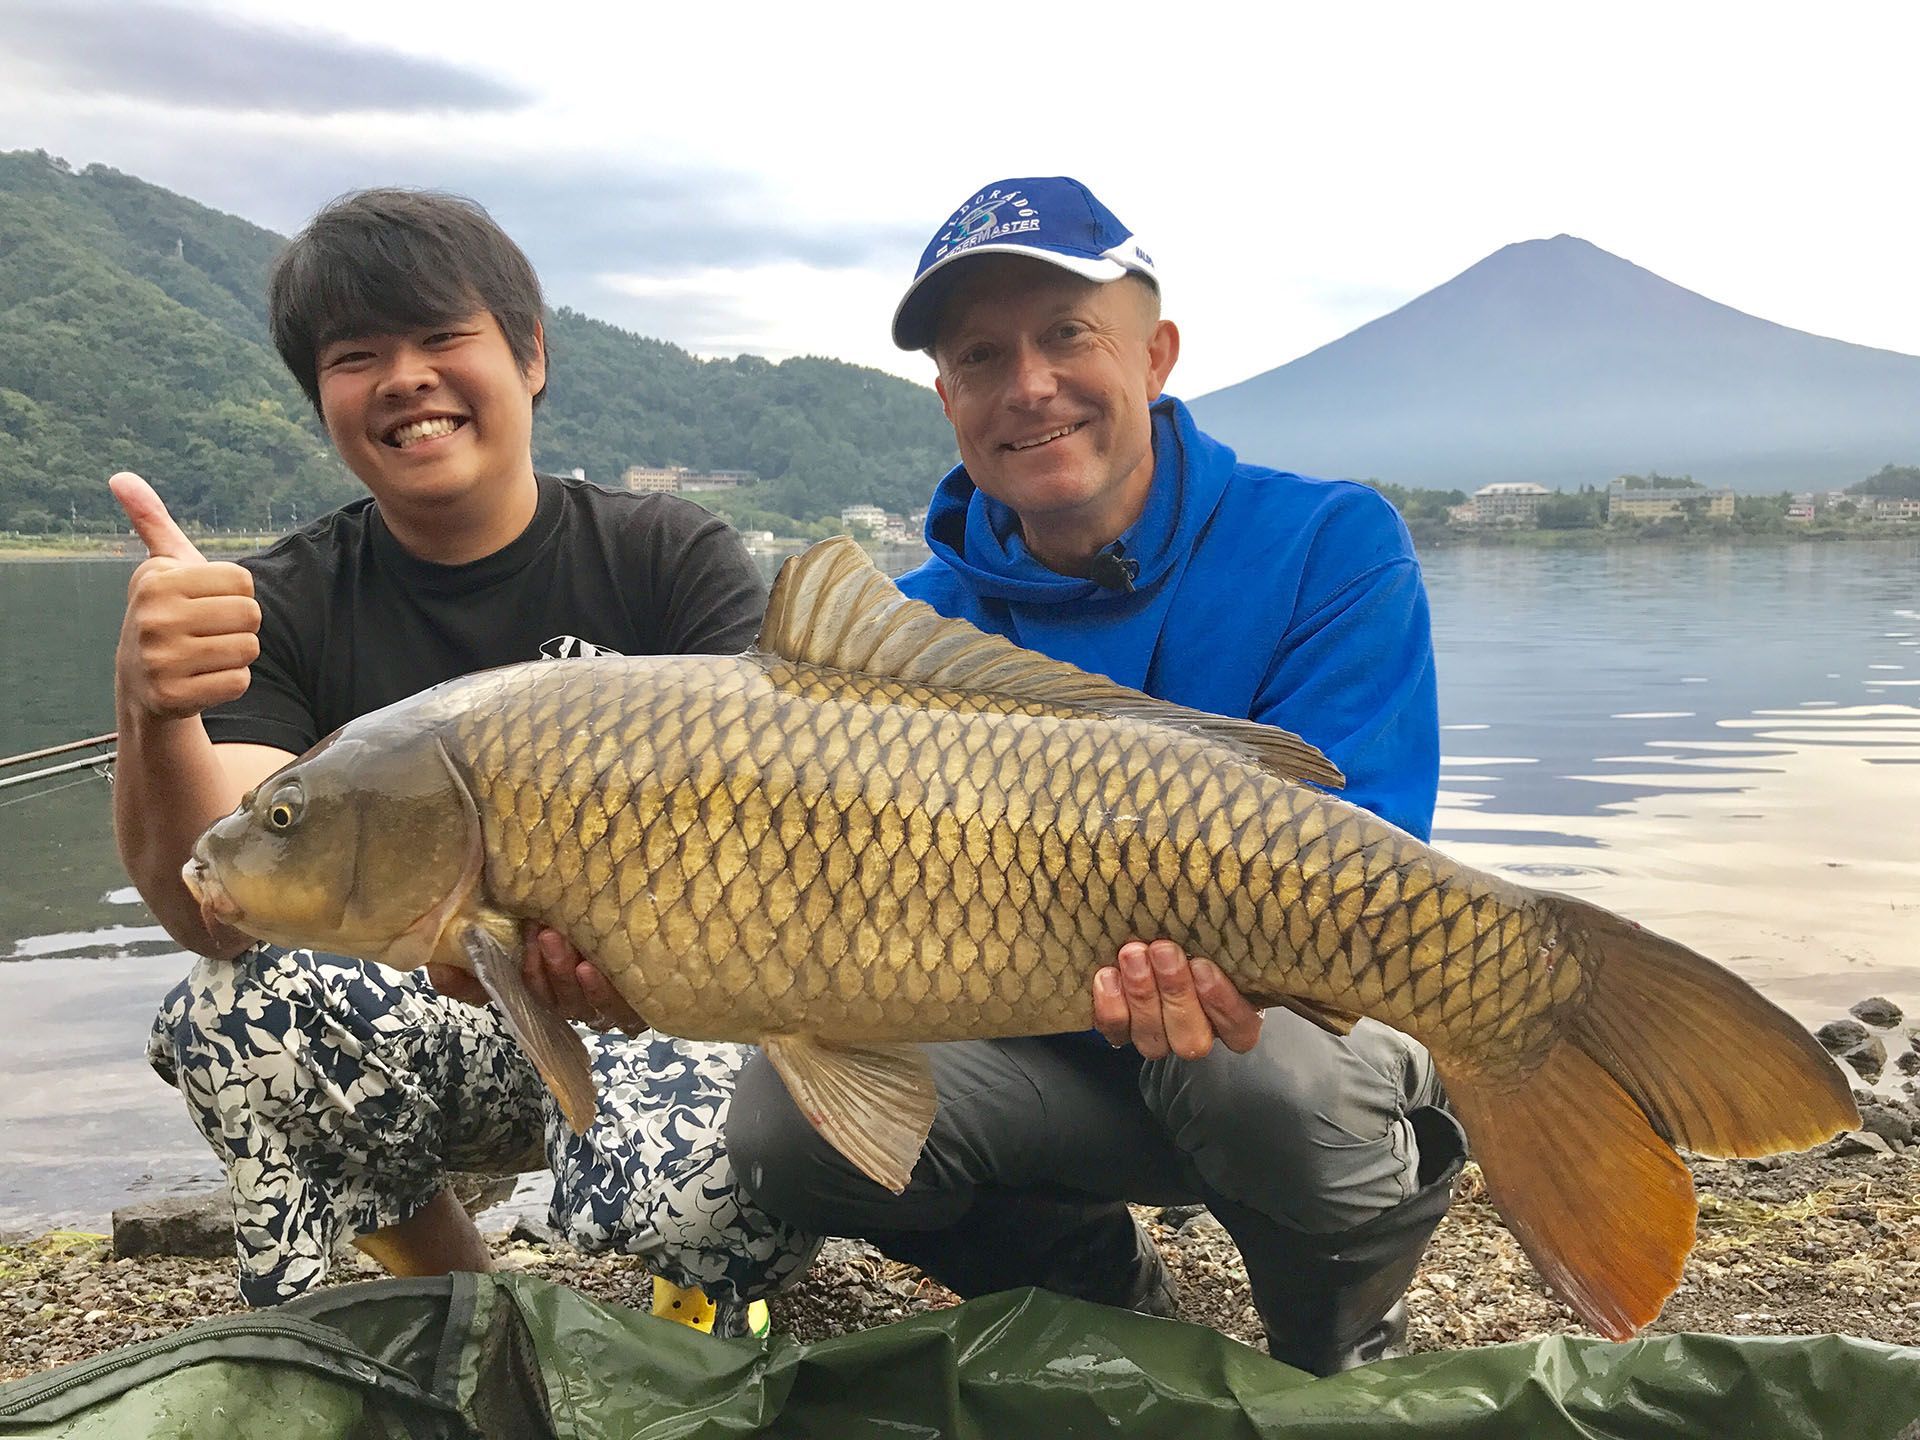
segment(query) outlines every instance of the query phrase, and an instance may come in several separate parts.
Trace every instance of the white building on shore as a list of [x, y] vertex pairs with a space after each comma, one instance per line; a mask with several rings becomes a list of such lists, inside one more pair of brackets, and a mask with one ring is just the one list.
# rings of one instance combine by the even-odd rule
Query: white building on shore
[[734, 489], [757, 483], [760, 478], [756, 472], [741, 470], [716, 470], [696, 471], [684, 466], [654, 467], [635, 465], [627, 468], [622, 477], [622, 486], [630, 492], [680, 494]]
[[1533, 526], [1536, 522], [1539, 503], [1551, 493], [1544, 486], [1530, 482], [1499, 482], [1484, 486], [1473, 494], [1471, 501], [1473, 525], [1492, 525]]

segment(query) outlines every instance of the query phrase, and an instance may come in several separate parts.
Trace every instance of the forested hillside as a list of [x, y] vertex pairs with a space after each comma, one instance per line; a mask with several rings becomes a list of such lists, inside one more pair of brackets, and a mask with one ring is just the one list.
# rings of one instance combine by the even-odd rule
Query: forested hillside
[[[282, 237], [100, 165], [77, 171], [41, 152], [0, 153], [0, 531], [114, 527], [119, 519], [103, 481], [112, 470], [132, 467], [153, 478], [182, 518], [217, 526], [284, 526], [295, 509], [307, 516], [358, 492], [327, 447], [317, 420], [266, 340], [265, 273]], [[535, 462], [612, 484], [631, 463], [756, 470], [767, 482], [727, 501], [735, 513], [819, 518], [859, 500], [898, 510], [916, 509], [953, 457], [951, 436], [932, 393], [884, 373], [825, 359], [707, 361], [563, 308], [549, 316], [550, 387], [535, 428]]]

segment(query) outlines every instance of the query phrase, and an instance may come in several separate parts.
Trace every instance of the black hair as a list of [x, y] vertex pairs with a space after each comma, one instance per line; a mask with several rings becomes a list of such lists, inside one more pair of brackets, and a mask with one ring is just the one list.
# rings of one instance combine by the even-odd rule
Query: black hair
[[269, 324], [274, 346], [318, 413], [318, 354], [328, 343], [358, 335], [393, 334], [444, 324], [486, 309], [495, 318], [517, 363], [524, 372], [539, 355], [543, 302], [538, 278], [526, 256], [477, 202], [444, 192], [381, 187], [349, 193], [328, 203], [275, 258], [268, 280]]

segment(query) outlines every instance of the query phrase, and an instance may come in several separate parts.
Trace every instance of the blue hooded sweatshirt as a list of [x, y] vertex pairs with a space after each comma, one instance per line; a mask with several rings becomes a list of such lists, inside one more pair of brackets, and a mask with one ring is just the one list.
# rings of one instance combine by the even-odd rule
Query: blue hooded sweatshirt
[[1437, 699], [1428, 607], [1410, 537], [1391, 505], [1372, 488], [1346, 481], [1322, 481], [1239, 463], [1231, 450], [1198, 431], [1184, 405], [1168, 396], [1152, 406], [1155, 469], [1141, 518], [1109, 550], [1138, 566], [1130, 592], [1053, 572], [1027, 551], [1015, 512], [976, 489], [962, 465], [941, 480], [926, 516], [930, 560], [898, 581], [903, 592], [1029, 648], [1181, 705], [1287, 728], [1321, 748], [1348, 776], [1342, 796], [1422, 839], [1429, 839], [1438, 781]]

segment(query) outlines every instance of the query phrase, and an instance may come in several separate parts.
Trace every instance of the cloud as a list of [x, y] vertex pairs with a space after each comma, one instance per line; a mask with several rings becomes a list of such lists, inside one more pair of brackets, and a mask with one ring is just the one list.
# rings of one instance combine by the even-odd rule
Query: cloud
[[500, 111], [530, 104], [532, 95], [482, 72], [314, 31], [266, 25], [235, 17], [171, 6], [99, 6], [63, 0], [18, 0], [4, 16], [5, 48], [14, 62], [27, 62], [61, 85], [169, 105], [314, 116], [374, 112]]
[[[384, 184], [444, 189], [478, 200], [530, 254], [557, 302], [580, 304], [572, 296], [601, 286], [582, 282], [607, 272], [659, 276], [795, 262], [817, 270], [877, 269], [908, 274], [925, 236], [893, 224], [843, 225], [782, 215], [760, 179], [743, 173], [650, 167], [644, 160], [517, 153], [467, 154], [416, 144], [399, 151], [383, 142], [318, 129], [295, 138], [279, 123], [206, 126], [185, 113], [160, 111], [133, 134], [118, 115], [77, 114], [41, 119], [36, 142], [78, 167], [99, 162], [289, 235], [326, 201], [349, 190]], [[0, 102], [0, 132], [18, 128], [19, 112]]]

